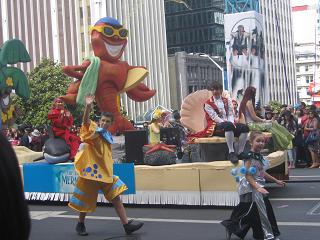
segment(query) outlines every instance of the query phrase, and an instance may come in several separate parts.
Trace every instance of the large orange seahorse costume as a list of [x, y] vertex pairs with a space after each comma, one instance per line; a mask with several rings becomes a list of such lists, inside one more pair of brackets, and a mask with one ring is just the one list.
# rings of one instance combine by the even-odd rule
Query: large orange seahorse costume
[[[100, 59], [100, 63], [95, 96], [98, 107], [101, 112], [111, 112], [114, 116], [114, 123], [108, 130], [112, 133], [133, 129], [132, 125], [128, 120], [121, 116], [117, 102], [117, 98], [120, 93], [126, 92], [129, 98], [135, 101], [141, 102], [149, 99], [155, 95], [155, 90], [151, 90], [141, 82], [147, 76], [148, 72], [144, 67], [129, 66], [127, 62], [118, 60], [121, 58], [127, 42], [128, 30], [124, 29], [122, 25], [114, 18], [106, 17], [99, 20], [91, 29], [91, 42], [94, 55]], [[67, 104], [75, 104], [77, 97], [81, 81], [85, 73], [91, 62], [86, 59], [81, 65], [75, 66], [67, 66], [63, 67], [64, 73], [79, 80], [70, 84], [66, 95], [61, 97]]]

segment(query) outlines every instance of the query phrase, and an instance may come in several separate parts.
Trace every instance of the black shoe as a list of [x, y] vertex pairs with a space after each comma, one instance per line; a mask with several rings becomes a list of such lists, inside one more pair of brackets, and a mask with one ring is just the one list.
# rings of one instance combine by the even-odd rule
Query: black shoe
[[237, 155], [233, 152], [232, 152], [230, 153], [229, 154], [229, 160], [232, 162], [230, 163], [237, 164], [239, 160], [238, 159]]
[[78, 235], [82, 236], [86, 236], [89, 234], [86, 232], [86, 228], [84, 223], [78, 222], [77, 226], [76, 227], [76, 233], [77, 231]]
[[125, 230], [126, 234], [128, 234], [128, 235], [138, 230], [142, 227], [144, 223], [132, 220], [130, 220], [127, 224], [123, 225], [123, 226]]

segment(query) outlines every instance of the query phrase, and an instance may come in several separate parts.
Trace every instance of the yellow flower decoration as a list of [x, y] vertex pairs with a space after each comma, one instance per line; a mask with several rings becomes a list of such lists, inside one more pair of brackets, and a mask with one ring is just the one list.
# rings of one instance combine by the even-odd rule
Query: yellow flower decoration
[[153, 114], [152, 118], [155, 119], [159, 119], [160, 118], [162, 114], [162, 110], [158, 108], [159, 109], [156, 109], [153, 113]]
[[4, 112], [2, 112], [2, 121], [4, 124], [9, 120], [11, 120], [13, 116], [13, 113], [15, 109], [13, 105], [12, 104], [6, 113]]
[[13, 116], [13, 113], [15, 109], [14, 105], [11, 105], [9, 109], [7, 115], [8, 113], [8, 117], [9, 121]]
[[7, 114], [3, 113], [2, 114], [2, 122], [5, 123], [6, 123], [7, 119]]
[[6, 84], [8, 87], [12, 87], [13, 85], [13, 81], [11, 77], [8, 77], [6, 80]]

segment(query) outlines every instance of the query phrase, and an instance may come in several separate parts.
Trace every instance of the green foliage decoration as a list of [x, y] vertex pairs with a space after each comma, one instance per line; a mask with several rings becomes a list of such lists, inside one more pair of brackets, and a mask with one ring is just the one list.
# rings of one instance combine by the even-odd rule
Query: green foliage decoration
[[[26, 101], [23, 100], [17, 97], [12, 98], [14, 102], [22, 112], [22, 116], [19, 117], [16, 122], [19, 124], [26, 123], [30, 123], [34, 126], [37, 126], [50, 123], [47, 116], [53, 104], [53, 100], [57, 97], [65, 94], [67, 90], [69, 84], [72, 80], [63, 73], [61, 64], [57, 63], [50, 59], [42, 59], [41, 63], [28, 74], [28, 78], [30, 89], [30, 98]], [[75, 120], [75, 124], [78, 125], [81, 121], [81, 107], [67, 106], [73, 115]]]

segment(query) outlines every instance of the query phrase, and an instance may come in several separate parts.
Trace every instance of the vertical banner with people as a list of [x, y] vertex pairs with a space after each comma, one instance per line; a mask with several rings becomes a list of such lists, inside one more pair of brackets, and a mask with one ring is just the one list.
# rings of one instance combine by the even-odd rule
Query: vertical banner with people
[[245, 90], [248, 86], [253, 86], [257, 89], [256, 96], [256, 104], [265, 102], [264, 100], [266, 95], [265, 76], [265, 58], [264, 60], [265, 55], [263, 29], [263, 19], [262, 15], [254, 11], [240, 13], [228, 14], [225, 15], [225, 34], [226, 50], [227, 70], [229, 91], [230, 91], [232, 98], [240, 102]]

